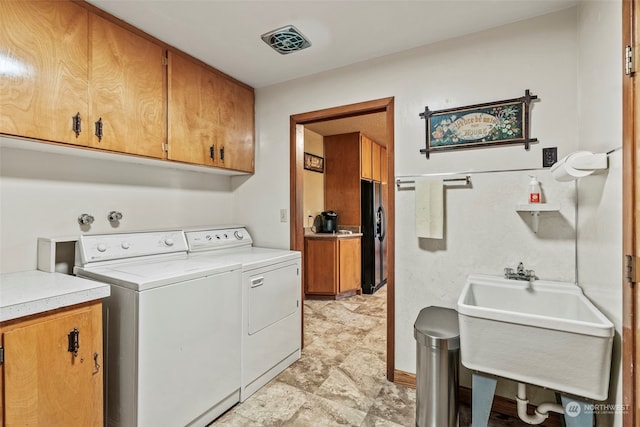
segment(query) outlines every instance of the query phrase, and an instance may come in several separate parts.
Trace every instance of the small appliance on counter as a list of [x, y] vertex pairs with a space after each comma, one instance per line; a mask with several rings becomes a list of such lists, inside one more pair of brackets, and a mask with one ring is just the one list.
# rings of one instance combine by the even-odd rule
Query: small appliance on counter
[[316, 216], [312, 230], [317, 233], [334, 233], [338, 231], [337, 224], [338, 220], [338, 216], [336, 212], [332, 211], [323, 211], [320, 215]]

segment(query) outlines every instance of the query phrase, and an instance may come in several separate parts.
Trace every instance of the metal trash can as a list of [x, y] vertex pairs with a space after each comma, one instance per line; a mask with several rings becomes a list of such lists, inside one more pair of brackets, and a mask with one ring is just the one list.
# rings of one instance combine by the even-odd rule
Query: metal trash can
[[414, 336], [417, 342], [416, 405], [416, 427], [458, 427], [458, 409], [459, 405], [458, 396], [460, 345], [458, 319], [457, 310], [432, 306], [421, 309], [414, 325]]

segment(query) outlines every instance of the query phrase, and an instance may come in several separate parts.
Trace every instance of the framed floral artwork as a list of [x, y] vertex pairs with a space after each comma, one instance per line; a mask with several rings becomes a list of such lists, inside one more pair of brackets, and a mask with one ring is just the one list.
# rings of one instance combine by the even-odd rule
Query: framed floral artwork
[[426, 132], [426, 147], [419, 151], [428, 158], [432, 152], [510, 144], [524, 144], [525, 149], [529, 150], [529, 144], [538, 140], [529, 136], [529, 117], [531, 101], [536, 100], [537, 96], [531, 95], [529, 90], [525, 90], [525, 97], [435, 111], [430, 111], [426, 106], [424, 112], [419, 115], [425, 120]]

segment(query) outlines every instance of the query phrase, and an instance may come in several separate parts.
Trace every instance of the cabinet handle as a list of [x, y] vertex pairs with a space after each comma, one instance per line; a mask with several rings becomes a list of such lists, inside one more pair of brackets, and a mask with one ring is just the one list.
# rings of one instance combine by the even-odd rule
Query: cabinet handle
[[215, 145], [211, 145], [209, 151], [210, 158], [213, 160], [215, 160]]
[[72, 129], [76, 136], [77, 138], [81, 132], [81, 117], [79, 112], [74, 116], [72, 116]]
[[220, 159], [223, 163], [224, 161], [224, 147], [221, 147], [220, 150]]
[[68, 337], [68, 352], [69, 352], [73, 353], [74, 357], [77, 357], [79, 349], [79, 331], [76, 327], [73, 330], [69, 332]]
[[261, 286], [264, 284], [264, 277], [257, 277], [259, 278], [255, 278], [251, 279], [251, 283], [250, 287], [253, 288]]
[[94, 361], [94, 365], [95, 369], [93, 373], [95, 374], [99, 372], [101, 366], [100, 365], [98, 362], [98, 360], [99, 354], [96, 352], [95, 351], [93, 357]]
[[103, 136], [103, 123], [101, 118], [99, 118], [99, 120], [95, 122], [95, 136], [97, 136], [100, 142]]

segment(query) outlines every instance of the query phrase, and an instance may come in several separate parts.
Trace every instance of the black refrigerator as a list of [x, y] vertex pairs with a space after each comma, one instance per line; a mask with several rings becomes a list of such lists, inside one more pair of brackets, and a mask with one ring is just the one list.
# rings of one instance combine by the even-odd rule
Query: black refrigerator
[[362, 264], [361, 268], [362, 286], [362, 292], [365, 294], [373, 294], [387, 282], [386, 257], [386, 242], [385, 238], [386, 230], [386, 219], [385, 212], [382, 201], [382, 188], [380, 183], [365, 181], [361, 181], [361, 232], [363, 233], [361, 249], [362, 253]]

